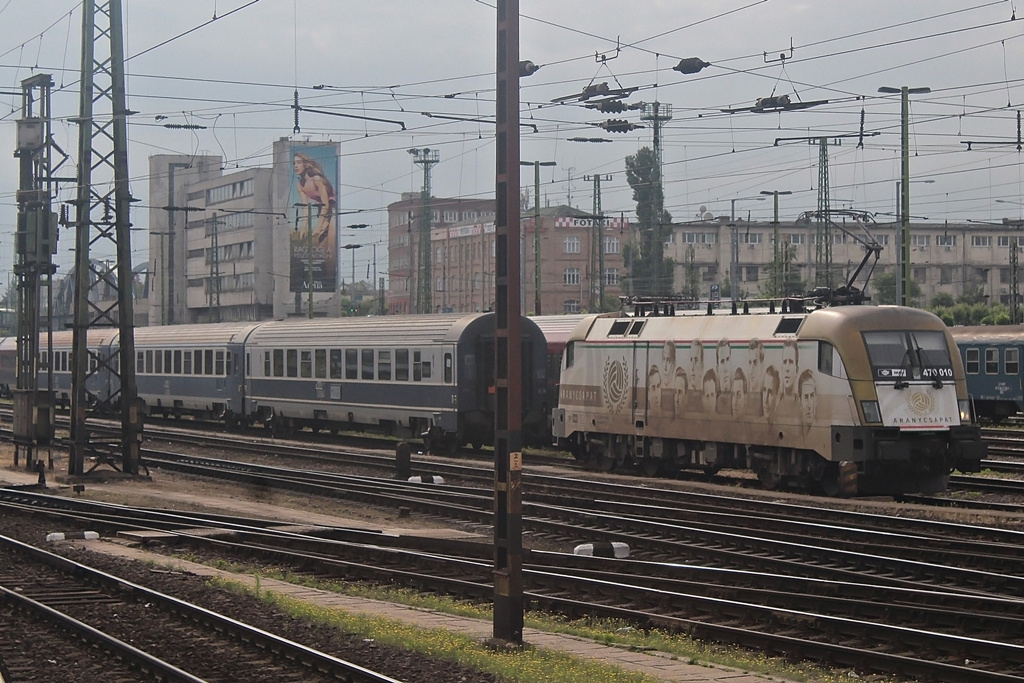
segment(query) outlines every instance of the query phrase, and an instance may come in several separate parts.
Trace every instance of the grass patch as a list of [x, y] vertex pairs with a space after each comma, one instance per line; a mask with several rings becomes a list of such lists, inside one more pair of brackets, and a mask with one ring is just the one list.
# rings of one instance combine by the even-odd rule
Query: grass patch
[[[651, 678], [545, 650], [530, 650], [513, 654], [493, 652], [472, 639], [445, 632], [432, 632], [384, 619], [366, 617], [323, 608], [273, 593], [263, 586], [255, 591], [231, 580], [231, 588], [253, 594], [296, 616], [312, 618], [369, 638], [499, 675], [511, 683], [545, 681], [556, 683], [581, 681], [648, 682]], [[837, 683], [848, 680], [849, 672], [820, 669], [812, 664], [795, 665], [784, 660], [737, 648], [704, 643], [685, 636], [659, 631], [642, 631], [622, 621], [589, 618], [574, 620], [546, 613], [526, 612], [523, 623], [528, 628], [580, 637], [633, 651], [659, 650], [689, 664], [730, 667], [744, 672], [808, 683]], [[224, 570], [270, 578], [344, 595], [380, 600], [443, 613], [490, 621], [494, 618], [491, 607], [420, 593], [410, 589], [370, 584], [321, 580], [264, 567], [259, 569], [226, 563], [217, 563]], [[878, 679], [876, 683], [894, 683], [896, 679]]]
[[420, 629], [394, 620], [349, 613], [342, 610], [327, 608], [264, 590], [257, 592], [235, 581], [216, 581], [221, 585], [235, 591], [255, 595], [264, 602], [292, 616], [315, 623], [330, 626], [389, 646], [419, 653], [434, 659], [455, 662], [463, 666], [493, 674], [508, 682], [590, 683], [596, 681], [611, 683], [657, 683], [657, 679], [642, 674], [629, 672], [598, 662], [580, 659], [554, 651], [530, 648], [517, 652], [498, 652], [490, 649], [474, 639], [439, 629]]

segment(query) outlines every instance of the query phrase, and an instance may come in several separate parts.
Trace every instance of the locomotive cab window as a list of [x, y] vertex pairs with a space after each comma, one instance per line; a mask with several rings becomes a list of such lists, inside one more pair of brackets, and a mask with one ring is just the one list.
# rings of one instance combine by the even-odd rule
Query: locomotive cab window
[[979, 349], [975, 348], [969, 348], [965, 350], [965, 370], [967, 374], [975, 375], [980, 373], [980, 356]]
[[952, 379], [952, 365], [944, 333], [937, 331], [873, 331], [862, 333], [875, 379], [888, 380], [914, 380]]
[[818, 370], [825, 374], [842, 379], [847, 379], [847, 375], [845, 369], [842, 359], [835, 347], [830, 343], [821, 341], [818, 347]]
[[575, 342], [571, 341], [566, 344], [564, 353], [565, 363], [565, 368], [567, 369], [572, 367], [574, 363], [575, 350], [574, 347]]
[[645, 321], [641, 320], [642, 321], [635, 321], [632, 325], [629, 330], [628, 335], [631, 336], [639, 335], [644, 326]]

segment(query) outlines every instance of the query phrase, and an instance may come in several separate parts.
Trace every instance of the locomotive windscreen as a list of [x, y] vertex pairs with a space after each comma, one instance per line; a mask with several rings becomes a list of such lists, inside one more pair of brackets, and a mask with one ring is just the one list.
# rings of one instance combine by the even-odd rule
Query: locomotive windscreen
[[944, 333], [939, 331], [876, 331], [863, 333], [864, 339], [875, 379], [953, 379], [952, 364]]

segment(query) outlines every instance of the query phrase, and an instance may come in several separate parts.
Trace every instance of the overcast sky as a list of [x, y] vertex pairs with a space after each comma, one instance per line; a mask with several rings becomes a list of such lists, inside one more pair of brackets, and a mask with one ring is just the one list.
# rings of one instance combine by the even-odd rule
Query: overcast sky
[[[1024, 104], [1024, 16], [1015, 21], [1015, 0], [648, 0], [632, 3], [607, 0], [521, 0], [521, 56], [543, 67], [522, 83], [522, 121], [537, 127], [523, 127], [522, 159], [557, 162], [542, 172], [542, 202], [592, 209], [592, 185], [583, 176], [612, 175], [601, 183], [603, 211], [631, 215], [635, 208], [624, 170], [624, 158], [651, 143], [651, 126], [625, 133], [607, 133], [592, 124], [619, 117], [642, 125], [638, 111], [604, 115], [573, 101], [553, 103], [595, 84], [637, 89], [625, 102], [660, 102], [674, 109], [663, 135], [667, 209], [677, 221], [694, 220], [701, 210], [727, 216], [734, 200], [738, 216], [771, 221], [772, 201], [752, 201], [763, 190], [792, 191], [779, 202], [783, 221], [817, 208], [818, 146], [787, 138], [846, 136], [829, 148], [831, 205], [878, 213], [876, 221], [891, 222], [900, 165], [900, 97], [878, 93], [880, 86], [932, 89], [911, 99], [911, 163], [912, 183], [911, 214], [932, 221], [996, 221], [1022, 217], [1024, 192], [1016, 113]], [[404, 192], [420, 190], [423, 175], [406, 150], [428, 146], [441, 154], [431, 182], [434, 196], [491, 197], [494, 184], [494, 125], [440, 117], [493, 118], [495, 12], [492, 0], [302, 0], [124, 0], [129, 103], [129, 150], [135, 226], [148, 226], [147, 158], [154, 154], [219, 153], [229, 169], [270, 165], [271, 144], [278, 138], [339, 141], [342, 149], [340, 211], [361, 211], [340, 223], [370, 223], [375, 229], [341, 236], [342, 241], [377, 242], [380, 273], [386, 266], [386, 207]], [[0, 210], [0, 279], [9, 278], [18, 174], [13, 152], [22, 80], [38, 72], [54, 75], [54, 138], [65, 151], [76, 149], [81, 5], [73, 0], [0, 0], [0, 151]], [[809, 109], [779, 113], [723, 112], [753, 106], [757, 98], [787, 95], [792, 103], [828, 100]], [[381, 121], [303, 112], [295, 135], [291, 93], [297, 88], [302, 106]], [[684, 57], [698, 57], [712, 64], [697, 75], [683, 75], [671, 69]], [[61, 273], [70, 263], [71, 235], [62, 235]], [[362, 249], [356, 268], [362, 274], [372, 252]], [[136, 240], [136, 261], [146, 258], [146, 240]], [[205, 126], [200, 130], [168, 129], [167, 123]], [[573, 138], [607, 138], [611, 143], [572, 142]], [[532, 192], [533, 173], [527, 168], [521, 179]]]

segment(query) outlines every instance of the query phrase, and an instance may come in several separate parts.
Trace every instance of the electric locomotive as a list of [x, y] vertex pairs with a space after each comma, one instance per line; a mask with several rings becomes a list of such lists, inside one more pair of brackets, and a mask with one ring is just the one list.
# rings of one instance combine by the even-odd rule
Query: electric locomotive
[[971, 415], [963, 368], [951, 336], [940, 318], [921, 310], [890, 306], [841, 306], [802, 312], [729, 314], [708, 309], [708, 315], [682, 314], [634, 316], [615, 314], [588, 316], [571, 334], [563, 355], [558, 408], [553, 413], [553, 437], [577, 457], [605, 470], [632, 465], [649, 475], [673, 474], [684, 468], [714, 472], [721, 468], [752, 470], [765, 488], [793, 488], [835, 495], [892, 495], [945, 490], [951, 470], [978, 471], [986, 449]]

